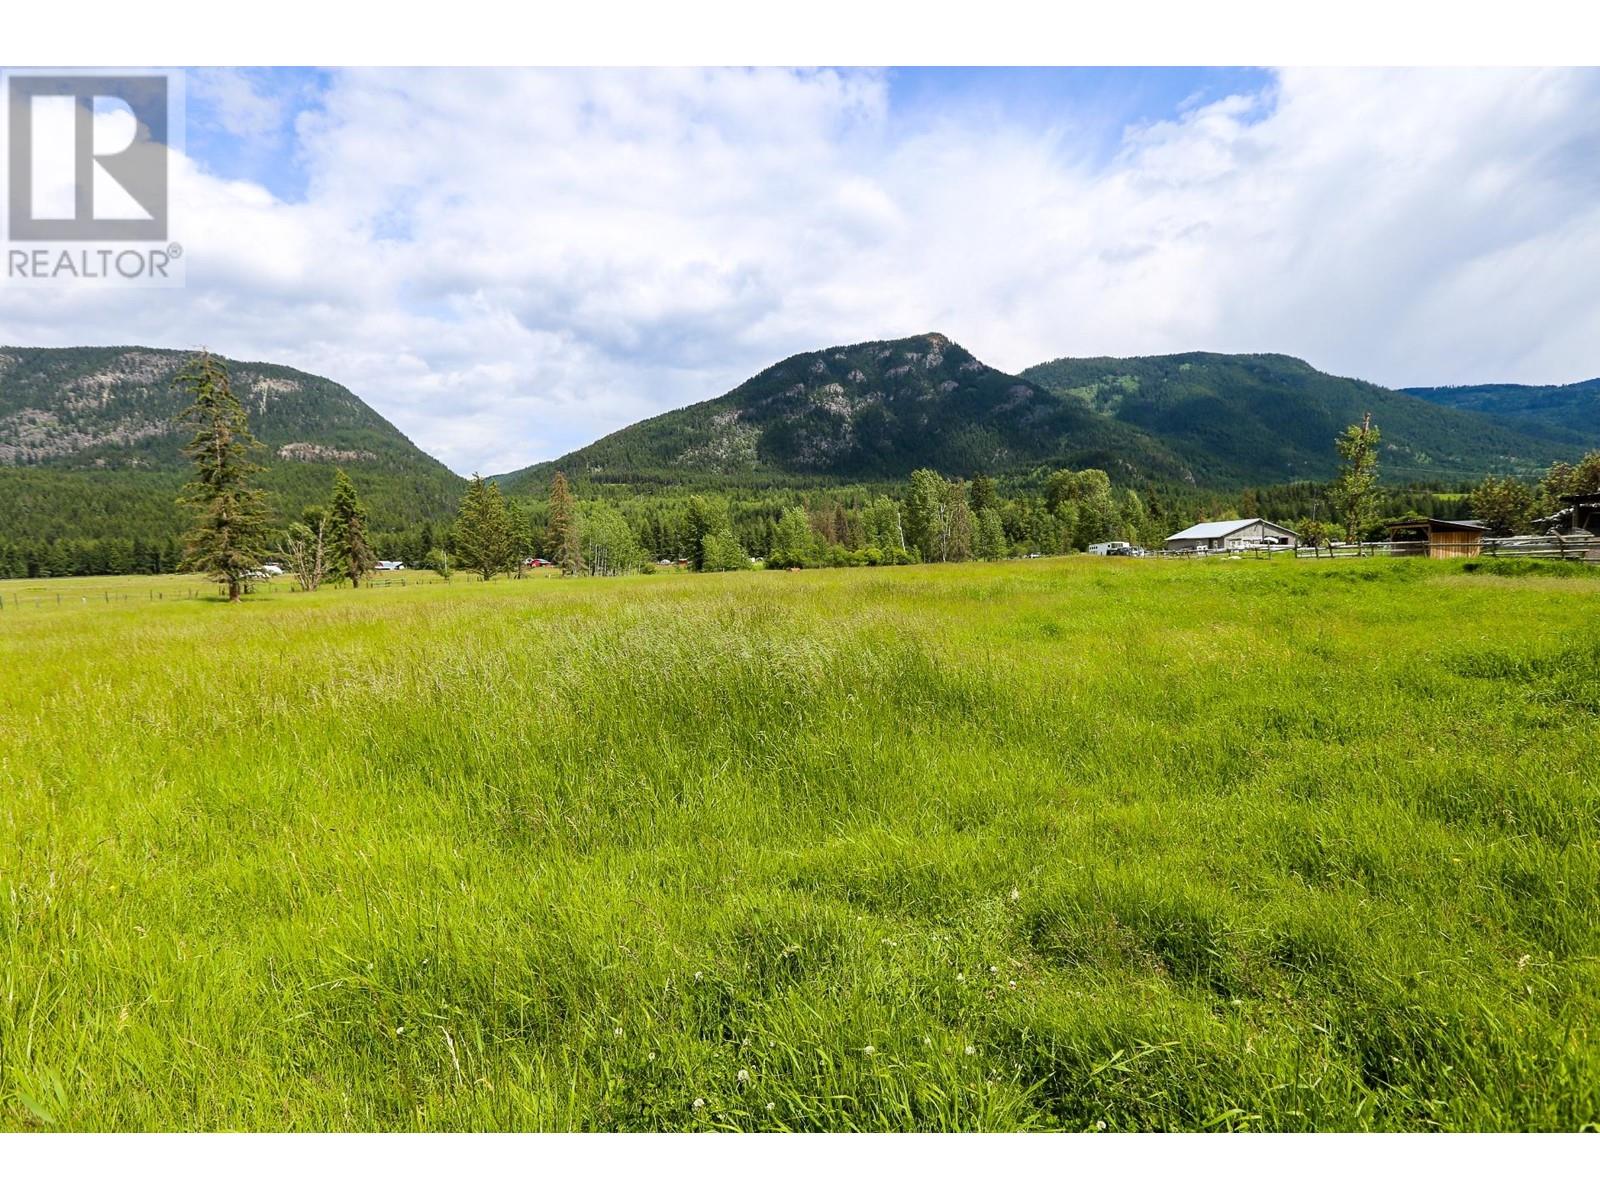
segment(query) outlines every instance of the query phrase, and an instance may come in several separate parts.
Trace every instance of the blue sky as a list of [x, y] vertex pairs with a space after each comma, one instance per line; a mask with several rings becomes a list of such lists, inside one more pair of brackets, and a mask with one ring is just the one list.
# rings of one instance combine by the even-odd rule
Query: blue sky
[[1600, 375], [1600, 310], [1589, 265], [1600, 260], [1600, 215], [1595, 202], [1600, 73], [1592, 70], [924, 69], [879, 70], [196, 70], [187, 75], [186, 155], [174, 173], [173, 236], [185, 245], [186, 287], [165, 292], [0, 290], [0, 343], [204, 345], [233, 356], [287, 363], [343, 381], [457, 471], [503, 471], [556, 456], [632, 421], [724, 392], [780, 357], [839, 343], [941, 330], [996, 367], [1014, 371], [1051, 357], [1215, 350], [1293, 353], [1324, 369], [1393, 386], [1493, 381], [1560, 382]]
[[[983, 119], [1067, 138], [1069, 147], [1099, 162], [1116, 155], [1126, 128], [1169, 119], [1202, 104], [1240, 92], [1268, 92], [1273, 74], [1260, 68], [1052, 68], [916, 67], [850, 74], [882, 75], [887, 81], [890, 122], [906, 132], [939, 122]], [[254, 68], [227, 72], [191, 71], [188, 106], [188, 153], [215, 174], [256, 181], [283, 201], [304, 201], [308, 176], [294, 137], [294, 123], [300, 114], [319, 107], [335, 73], [315, 68]], [[244, 81], [257, 98], [268, 101], [272, 110], [241, 127], [234, 101], [236, 81]], [[216, 86], [218, 78], [234, 81], [227, 90]]]

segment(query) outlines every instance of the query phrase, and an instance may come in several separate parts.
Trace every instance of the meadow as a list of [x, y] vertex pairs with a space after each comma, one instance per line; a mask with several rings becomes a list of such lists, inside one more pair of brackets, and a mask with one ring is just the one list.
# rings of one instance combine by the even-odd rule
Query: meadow
[[0, 1128], [72, 1130], [1259, 1130], [1593, 1129], [1600, 1111], [1600, 570], [1503, 574], [1417, 560], [1185, 562], [1071, 558], [995, 565], [477, 583], [210, 599], [137, 598], [153, 581], [73, 581], [77, 602], [17, 604], [38, 582], [0, 588], [0, 909]]

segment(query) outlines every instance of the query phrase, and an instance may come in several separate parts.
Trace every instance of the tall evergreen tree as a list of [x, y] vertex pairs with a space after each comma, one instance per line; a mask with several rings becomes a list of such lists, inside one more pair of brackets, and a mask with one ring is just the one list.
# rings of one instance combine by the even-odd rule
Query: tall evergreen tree
[[974, 514], [980, 514], [995, 506], [997, 502], [996, 490], [993, 479], [979, 472], [972, 480], [970, 506]]
[[507, 511], [516, 577], [520, 579], [524, 578], [526, 562], [533, 552], [534, 537], [531, 522], [525, 504], [512, 500], [507, 503]]
[[553, 558], [564, 574], [575, 575], [584, 572], [580, 521], [580, 517], [564, 473], [557, 472], [551, 484], [550, 499], [549, 532]]
[[260, 447], [249, 431], [246, 413], [233, 393], [225, 367], [205, 352], [192, 359], [176, 380], [193, 393], [193, 401], [179, 414], [179, 421], [194, 432], [183, 453], [194, 465], [196, 478], [184, 487], [179, 502], [194, 510], [194, 522], [188, 534], [182, 568], [200, 571], [227, 586], [229, 602], [239, 601], [244, 579], [260, 568], [268, 536], [266, 506], [261, 492], [249, 486], [249, 479], [263, 468], [249, 459], [249, 452]]
[[515, 554], [513, 532], [505, 503], [497, 484], [485, 481], [475, 474], [463, 497], [453, 532], [455, 555], [466, 568], [478, 573], [485, 582], [509, 567]]
[[359, 587], [361, 579], [372, 572], [376, 565], [377, 557], [370, 544], [367, 529], [367, 515], [353, 484], [342, 470], [337, 470], [328, 515], [332, 545], [340, 569], [350, 580], [353, 587]]

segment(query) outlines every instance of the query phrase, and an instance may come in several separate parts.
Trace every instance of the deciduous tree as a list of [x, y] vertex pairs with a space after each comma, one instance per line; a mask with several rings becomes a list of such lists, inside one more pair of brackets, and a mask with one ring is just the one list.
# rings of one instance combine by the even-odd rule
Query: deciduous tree
[[1492, 537], [1507, 537], [1530, 532], [1536, 512], [1536, 496], [1534, 490], [1526, 484], [1514, 478], [1490, 478], [1484, 480], [1469, 496], [1469, 505], [1474, 516], [1485, 524]]
[[329, 519], [327, 513], [319, 509], [306, 509], [299, 520], [291, 524], [279, 552], [304, 591], [315, 591], [328, 577], [332, 568], [330, 558]]
[[1380, 430], [1371, 424], [1371, 416], [1368, 412], [1360, 425], [1351, 425], [1336, 441], [1336, 448], [1343, 464], [1338, 476], [1329, 489], [1329, 501], [1343, 522], [1346, 542], [1360, 542], [1363, 531], [1375, 520], [1377, 511], [1376, 498], [1378, 449], [1380, 442]]

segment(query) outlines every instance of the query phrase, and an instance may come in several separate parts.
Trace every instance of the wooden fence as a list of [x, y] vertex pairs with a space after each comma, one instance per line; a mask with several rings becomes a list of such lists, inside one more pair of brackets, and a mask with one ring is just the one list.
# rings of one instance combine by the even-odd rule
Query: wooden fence
[[1449, 542], [1442, 553], [1426, 539], [1381, 542], [1337, 543], [1331, 545], [1295, 547], [1296, 558], [1394, 557], [1474, 557], [1537, 558], [1600, 563], [1600, 538], [1588, 535], [1535, 535], [1504, 538], [1483, 538], [1476, 543]]
[[1514, 557], [1539, 558], [1600, 563], [1600, 538], [1592, 535], [1544, 535], [1483, 540], [1483, 554], [1494, 557]]

